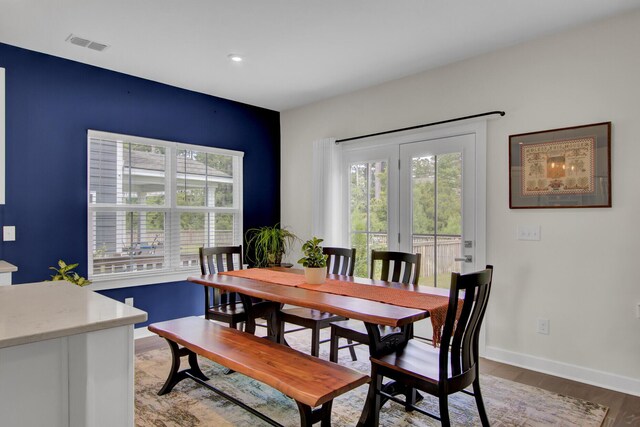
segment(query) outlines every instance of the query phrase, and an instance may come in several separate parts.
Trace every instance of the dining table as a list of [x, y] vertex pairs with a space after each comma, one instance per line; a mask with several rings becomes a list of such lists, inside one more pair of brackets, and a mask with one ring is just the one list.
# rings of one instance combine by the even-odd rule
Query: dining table
[[[413, 323], [431, 316], [435, 344], [438, 339], [438, 334], [445, 318], [449, 300], [449, 290], [427, 286], [405, 284], [357, 277], [328, 274], [325, 283], [317, 285], [307, 284], [302, 270], [274, 267], [270, 268], [236, 270], [215, 274], [188, 277], [188, 281], [239, 295], [248, 318], [244, 332], [255, 333], [256, 319], [263, 318], [267, 320], [268, 338], [275, 342], [284, 342], [279, 313], [284, 304], [299, 306], [326, 312], [364, 322], [369, 338], [369, 352], [371, 356], [378, 357], [401, 349], [413, 335]], [[399, 384], [391, 383], [385, 386], [385, 392], [391, 395], [404, 394], [415, 400], [415, 391]], [[358, 425], [366, 425], [374, 409], [366, 403]]]

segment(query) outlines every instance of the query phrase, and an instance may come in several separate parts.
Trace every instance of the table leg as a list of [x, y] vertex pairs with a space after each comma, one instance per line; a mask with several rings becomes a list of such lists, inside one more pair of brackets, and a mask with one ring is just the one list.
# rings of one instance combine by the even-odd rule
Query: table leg
[[282, 304], [270, 301], [255, 301], [249, 296], [243, 294], [239, 294], [245, 311], [247, 314], [247, 319], [245, 327], [245, 332], [252, 334], [255, 333], [257, 318], [264, 318], [267, 322], [267, 338], [272, 341], [277, 343], [281, 334], [280, 329], [280, 323], [277, 315]]

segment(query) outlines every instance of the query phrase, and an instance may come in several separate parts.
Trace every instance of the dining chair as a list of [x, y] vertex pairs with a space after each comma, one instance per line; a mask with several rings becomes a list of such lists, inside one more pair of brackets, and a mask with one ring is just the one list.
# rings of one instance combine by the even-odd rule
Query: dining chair
[[[320, 330], [328, 328], [332, 322], [346, 319], [345, 317], [339, 316], [329, 313], [302, 307], [293, 307], [280, 310], [281, 331], [284, 331], [284, 323], [294, 324], [301, 327], [284, 332], [281, 336], [281, 341], [284, 342], [284, 335], [288, 333], [300, 331], [306, 329], [310, 329], [312, 334], [311, 341], [311, 355], [318, 357], [320, 344], [330, 341], [328, 339], [320, 341]], [[327, 273], [348, 276], [353, 276], [355, 264], [356, 249], [332, 247], [323, 247], [323, 254], [328, 255], [327, 264]], [[353, 360], [357, 360], [354, 349], [350, 347], [351, 356]]]
[[[215, 288], [205, 286], [205, 318], [229, 324], [231, 328], [241, 329], [241, 324], [247, 320], [247, 315], [236, 293], [220, 291]], [[201, 272], [204, 275], [227, 271], [233, 271], [237, 265], [240, 270], [243, 266], [242, 245], [238, 246], [203, 247], [199, 248], [199, 252]], [[236, 254], [237, 261], [233, 261]]]
[[[474, 396], [482, 425], [489, 426], [489, 422], [482, 398], [479, 379], [479, 359], [478, 346], [481, 324], [486, 310], [492, 282], [493, 266], [487, 265], [486, 269], [478, 272], [461, 275], [457, 273], [452, 274], [448, 307], [439, 348], [417, 340], [409, 340], [405, 348], [381, 357], [371, 357], [371, 381], [366, 406], [370, 416], [368, 425], [379, 426], [379, 408], [388, 400], [392, 400], [405, 406], [406, 410], [413, 410], [441, 421], [443, 426], [449, 426], [448, 396], [454, 393], [461, 392]], [[437, 397], [439, 402], [439, 416], [426, 411], [387, 393], [394, 381], [393, 387], [406, 390], [417, 389]], [[469, 385], [473, 385], [473, 393], [464, 389]], [[385, 377], [393, 381], [383, 385]]]
[[[421, 253], [414, 254], [402, 252], [384, 251], [371, 250], [370, 278], [375, 279], [376, 273], [376, 266], [380, 265], [380, 280], [404, 283], [407, 284], [417, 285], [420, 275]], [[363, 322], [352, 320], [343, 320], [341, 321], [332, 322], [331, 326], [330, 345], [330, 360], [334, 362], [338, 362], [338, 353], [339, 349], [350, 348], [353, 361], [355, 355], [352, 350], [354, 346], [362, 344], [369, 345], [369, 336]], [[382, 335], [392, 332], [392, 328], [380, 326]], [[339, 346], [339, 342], [340, 338], [347, 338], [347, 345]]]

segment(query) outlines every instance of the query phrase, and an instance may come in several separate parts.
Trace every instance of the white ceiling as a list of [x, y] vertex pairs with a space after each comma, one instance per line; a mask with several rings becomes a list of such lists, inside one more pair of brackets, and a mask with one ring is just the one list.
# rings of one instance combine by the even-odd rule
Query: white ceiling
[[[9, 44], [204, 93], [281, 111], [405, 76], [640, 7], [639, 0], [267, 0], [0, 0], [0, 41]], [[69, 33], [111, 46], [101, 53], [64, 42]], [[227, 57], [230, 52], [247, 57], [242, 64], [231, 63]]]

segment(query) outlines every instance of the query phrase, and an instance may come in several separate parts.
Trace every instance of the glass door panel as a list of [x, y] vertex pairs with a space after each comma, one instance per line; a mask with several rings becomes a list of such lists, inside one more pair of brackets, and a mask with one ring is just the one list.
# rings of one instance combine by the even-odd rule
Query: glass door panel
[[420, 284], [441, 287], [449, 287], [451, 271], [464, 271], [467, 263], [459, 261], [466, 255], [473, 257], [473, 248], [463, 248], [463, 238], [473, 241], [473, 215], [464, 223], [463, 206], [472, 209], [473, 199], [472, 189], [463, 188], [463, 168], [474, 167], [470, 160], [464, 165], [464, 160], [468, 155], [472, 160], [473, 138], [463, 136], [401, 145], [401, 164], [408, 165], [407, 170], [401, 170], [400, 202], [401, 234], [401, 250], [422, 254]]
[[351, 245], [357, 250], [355, 270], [355, 276], [369, 277], [370, 255], [371, 249], [388, 249], [388, 160], [350, 163], [349, 168], [349, 224]]

